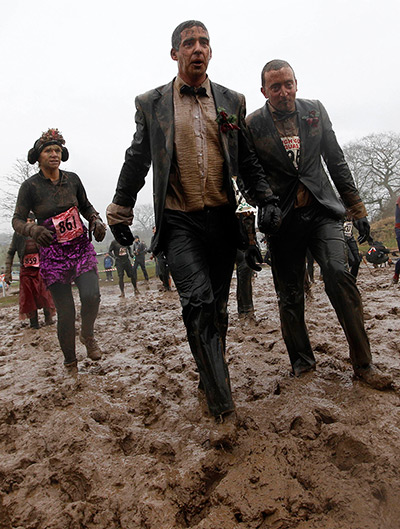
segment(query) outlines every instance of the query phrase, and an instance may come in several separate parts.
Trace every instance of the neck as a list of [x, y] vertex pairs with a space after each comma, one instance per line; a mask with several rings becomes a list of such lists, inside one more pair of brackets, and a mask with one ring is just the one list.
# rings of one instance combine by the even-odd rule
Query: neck
[[59, 175], [60, 173], [59, 168], [53, 170], [45, 169], [41, 169], [42, 172], [45, 177], [46, 178], [52, 181], [56, 181], [59, 179]]
[[196, 88], [200, 87], [202, 83], [206, 80], [208, 74], [204, 74], [203, 76], [194, 79], [179, 73], [179, 77], [181, 78], [184, 83], [192, 87]]

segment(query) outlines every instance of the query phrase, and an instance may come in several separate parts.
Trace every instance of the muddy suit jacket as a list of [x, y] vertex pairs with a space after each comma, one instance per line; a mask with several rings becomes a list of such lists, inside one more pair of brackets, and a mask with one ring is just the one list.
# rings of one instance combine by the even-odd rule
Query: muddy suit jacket
[[[126, 152], [125, 161], [120, 174], [113, 202], [121, 206], [134, 207], [138, 191], [142, 188], [151, 164], [153, 164], [153, 186], [156, 232], [152, 247], [155, 254], [162, 250], [162, 224], [165, 201], [171, 166], [174, 162], [174, 123], [173, 82], [152, 90], [136, 98], [136, 131], [131, 145]], [[245, 121], [245, 100], [244, 96], [215, 83], [210, 83], [216, 108], [221, 107], [229, 114], [236, 114], [239, 130], [231, 130], [226, 133], [220, 131], [220, 144], [224, 159], [224, 177], [229, 199], [233, 207], [236, 205], [231, 176], [242, 178], [248, 199], [260, 205], [271, 196], [272, 192], [254, 152], [249, 145]]]
[[344, 216], [345, 209], [338, 199], [323, 167], [322, 158], [324, 159], [330, 175], [346, 207], [353, 218], [358, 219], [368, 215], [360, 198], [349, 168], [337, 140], [328, 115], [322, 104], [316, 100], [296, 99], [296, 108], [298, 114], [300, 145], [299, 165], [297, 170], [287, 154], [285, 148], [275, 126], [267, 104], [247, 117], [247, 123], [249, 134], [274, 195], [278, 196], [280, 200], [280, 206], [284, 218], [292, 207], [296, 196], [298, 184], [302, 182], [320, 204], [325, 207], [331, 216], [338, 219]]

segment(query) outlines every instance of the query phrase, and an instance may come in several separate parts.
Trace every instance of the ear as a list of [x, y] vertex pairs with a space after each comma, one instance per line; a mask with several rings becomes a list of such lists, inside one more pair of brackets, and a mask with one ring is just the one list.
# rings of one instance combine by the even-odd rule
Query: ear
[[29, 150], [27, 158], [29, 163], [33, 165], [38, 161], [38, 156], [37, 151], [34, 147]]
[[266, 89], [264, 87], [260, 87], [262, 88], [260, 89], [265, 98], [268, 99], [268, 95]]
[[176, 61], [178, 61], [177, 52], [174, 48], [172, 48], [170, 54], [172, 59]]
[[64, 162], [66, 162], [69, 158], [69, 153], [66, 147], [63, 146], [62, 149], [61, 161]]

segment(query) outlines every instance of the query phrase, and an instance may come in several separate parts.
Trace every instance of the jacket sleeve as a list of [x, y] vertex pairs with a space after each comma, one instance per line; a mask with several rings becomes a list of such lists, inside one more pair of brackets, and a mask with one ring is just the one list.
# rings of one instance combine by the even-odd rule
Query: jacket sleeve
[[253, 147], [251, 143], [250, 138], [245, 119], [246, 113], [246, 105], [244, 96], [241, 102], [238, 120], [239, 129], [238, 140], [239, 172], [239, 178], [243, 181], [239, 187], [250, 203], [260, 206], [264, 205], [273, 194], [273, 193]]
[[14, 256], [17, 250], [17, 245], [18, 237], [17, 233], [14, 232], [12, 239], [12, 240], [8, 249], [5, 262], [5, 270], [6, 274], [11, 273]]
[[136, 111], [135, 117], [136, 129], [131, 146], [126, 150], [125, 161], [122, 167], [117, 185], [116, 191], [113, 199], [113, 203], [123, 206], [127, 206], [133, 208], [136, 202], [137, 194], [143, 186], [145, 182], [145, 178], [151, 166], [151, 155], [149, 133], [144, 114], [140, 101], [140, 96], [135, 99]]
[[367, 216], [367, 212], [355, 184], [349, 167], [345, 159], [344, 154], [336, 138], [330, 119], [326, 110], [322, 104], [318, 101], [322, 120], [323, 132], [321, 148], [323, 158], [327, 166], [330, 175], [334, 183], [347, 210], [354, 219], [358, 219]]
[[30, 226], [27, 222], [28, 215], [32, 208], [33, 203], [30, 184], [28, 181], [22, 183], [18, 193], [15, 209], [12, 220], [12, 227], [18, 234], [26, 236], [29, 234], [28, 230]]

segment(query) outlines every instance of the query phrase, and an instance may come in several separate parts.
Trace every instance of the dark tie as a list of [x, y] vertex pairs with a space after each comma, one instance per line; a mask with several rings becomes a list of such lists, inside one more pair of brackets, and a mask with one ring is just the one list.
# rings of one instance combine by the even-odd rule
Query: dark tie
[[185, 85], [183, 85], [180, 90], [180, 93], [187, 95], [191, 95], [195, 96], [202, 97], [206, 96], [207, 94], [206, 88], [202, 87], [196, 88], [191, 86]]

